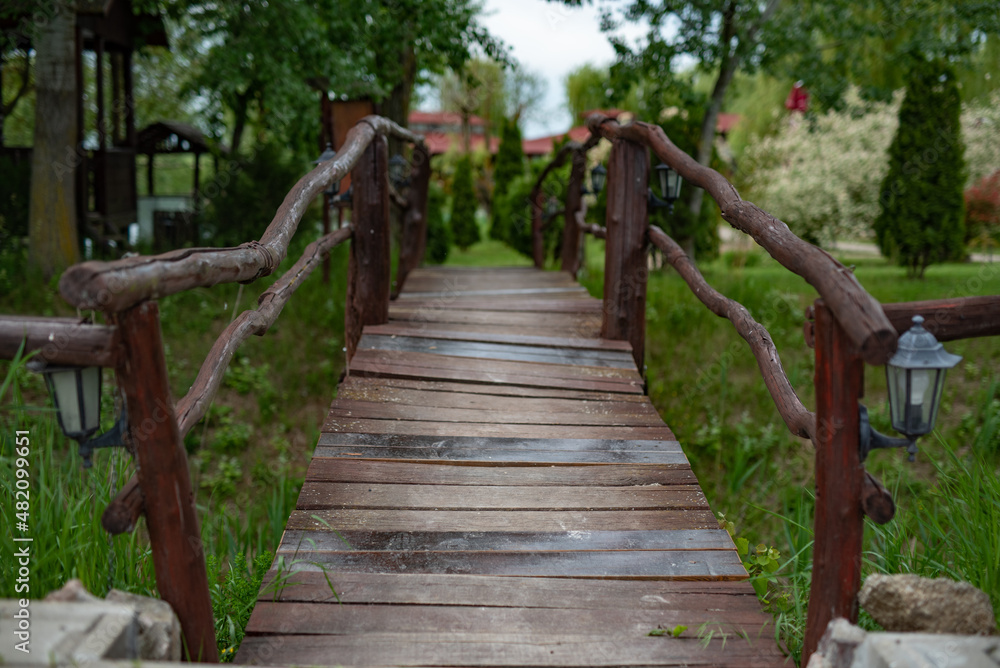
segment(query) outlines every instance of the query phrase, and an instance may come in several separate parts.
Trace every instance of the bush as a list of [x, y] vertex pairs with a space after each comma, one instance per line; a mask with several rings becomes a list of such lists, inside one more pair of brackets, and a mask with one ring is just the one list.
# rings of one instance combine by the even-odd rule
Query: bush
[[966, 216], [966, 243], [976, 248], [992, 248], [1000, 245], [1000, 169], [992, 174], [983, 178], [965, 192]]
[[445, 218], [445, 196], [442, 187], [437, 183], [432, 181], [429, 187], [427, 210], [427, 235], [426, 258], [429, 263], [442, 264], [447, 260], [453, 240], [451, 230]]
[[961, 135], [960, 116], [960, 97], [953, 71], [945, 63], [920, 61], [915, 63], [910, 72], [905, 97], [900, 107], [898, 129], [889, 150], [889, 171], [883, 181], [879, 198], [881, 210], [874, 226], [877, 241], [884, 256], [893, 258], [912, 277], [922, 277], [927, 266], [933, 263], [957, 258], [962, 254], [964, 235], [964, 210], [963, 187], [965, 180], [964, 146]]
[[495, 204], [505, 195], [514, 179], [524, 174], [524, 157], [520, 130], [515, 119], [508, 119], [504, 123], [498, 150], [494, 172], [493, 211], [490, 233], [491, 238], [502, 241], [506, 239], [510, 222], [505, 212]]
[[471, 159], [467, 156], [463, 156], [456, 166], [453, 187], [453, 198], [450, 222], [455, 244], [464, 251], [481, 239], [476, 217], [477, 201], [473, 184], [473, 180]]

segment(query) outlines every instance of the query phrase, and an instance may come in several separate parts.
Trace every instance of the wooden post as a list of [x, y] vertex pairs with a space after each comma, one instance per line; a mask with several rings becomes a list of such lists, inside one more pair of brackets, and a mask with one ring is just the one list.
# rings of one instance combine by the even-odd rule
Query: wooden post
[[863, 394], [863, 362], [844, 331], [822, 300], [817, 300], [815, 307], [815, 341], [816, 359], [815, 382], [817, 408], [816, 417], [817, 444], [815, 465], [816, 485], [813, 567], [805, 642], [802, 655], [802, 665], [806, 664], [832, 619], [842, 617], [852, 622], [857, 620], [857, 593], [860, 586], [863, 527], [862, 493], [864, 470], [859, 458], [859, 401]]
[[532, 193], [532, 218], [531, 222], [532, 244], [532, 251], [534, 266], [539, 269], [543, 269], [545, 260], [543, 226], [543, 215], [545, 204], [545, 194], [540, 187]]
[[377, 135], [367, 147], [352, 171], [353, 197], [353, 232], [349, 256], [347, 298], [345, 313], [345, 335], [348, 360], [353, 357], [364, 326], [387, 323], [391, 284], [390, 273], [390, 247], [388, 165], [387, 142], [385, 136]]
[[626, 140], [616, 139], [612, 147], [609, 162], [606, 225], [607, 230], [602, 330], [601, 338], [628, 341], [632, 344], [634, 360], [640, 373], [644, 373], [645, 306], [648, 273], [646, 261], [647, 237], [647, 201], [648, 159], [646, 147]]
[[580, 249], [582, 233], [577, 224], [577, 216], [582, 207], [582, 191], [586, 168], [586, 153], [582, 150], [574, 150], [572, 154], [571, 170], [566, 197], [561, 262], [561, 270], [569, 273], [575, 278], [578, 270]]
[[425, 149], [419, 145], [414, 147], [411, 165], [410, 185], [407, 192], [407, 207], [403, 219], [396, 287], [397, 294], [402, 290], [409, 273], [421, 264], [426, 246], [427, 214], [427, 207], [430, 172], [430, 162], [429, 155]]
[[161, 598], [170, 604], [180, 620], [187, 656], [190, 660], [213, 663], [218, 661], [213, 617], [203, 550], [186, 455], [175, 418], [163, 350], [157, 303], [143, 302], [113, 316], [122, 340], [122, 354], [116, 370], [129, 412], [129, 433], [137, 458], [139, 483], [145, 503], [145, 512], [158, 588]]

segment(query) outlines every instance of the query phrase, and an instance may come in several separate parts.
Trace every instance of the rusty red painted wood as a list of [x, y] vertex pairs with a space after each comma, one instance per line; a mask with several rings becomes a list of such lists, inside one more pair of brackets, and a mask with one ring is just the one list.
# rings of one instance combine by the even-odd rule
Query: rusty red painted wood
[[353, 234], [349, 257], [347, 299], [345, 314], [345, 336], [348, 360], [353, 356], [364, 326], [388, 323], [391, 282], [390, 273], [390, 250], [388, 160], [387, 143], [385, 137], [376, 137], [366, 148], [353, 171]]
[[186, 455], [175, 418], [170, 392], [156, 302], [145, 302], [113, 316], [122, 338], [122, 356], [117, 369], [118, 379], [129, 410], [129, 434], [138, 462], [139, 486], [146, 501], [145, 512], [159, 595], [172, 606], [180, 621], [189, 658], [196, 661], [215, 663], [218, 659], [204, 554]]
[[604, 287], [604, 310], [601, 334], [603, 338], [631, 342], [635, 363], [641, 374], [644, 367], [645, 307], [648, 272], [646, 260], [647, 241], [647, 200], [648, 162], [647, 149], [642, 145], [626, 140], [617, 139], [613, 143], [609, 163], [606, 223], [607, 233]]
[[865, 473], [859, 458], [859, 401], [863, 394], [863, 362], [846, 333], [822, 300], [817, 300], [815, 308], [815, 316], [817, 424], [815, 530], [812, 580], [802, 665], [806, 664], [831, 620], [840, 616], [853, 622], [857, 620], [857, 593], [860, 586], [863, 527], [862, 494]]

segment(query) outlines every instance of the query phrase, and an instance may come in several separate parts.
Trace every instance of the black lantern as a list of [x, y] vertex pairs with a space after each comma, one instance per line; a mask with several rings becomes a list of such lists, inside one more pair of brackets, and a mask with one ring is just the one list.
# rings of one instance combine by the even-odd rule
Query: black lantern
[[396, 153], [389, 161], [388, 168], [389, 178], [391, 182], [396, 189], [401, 189], [409, 185], [408, 174], [408, 163], [402, 155]]
[[591, 175], [592, 191], [586, 194], [598, 195], [603, 189], [606, 183], [607, 173], [607, 169], [601, 164], [597, 164], [591, 171]]
[[94, 439], [90, 438], [100, 427], [101, 379], [101, 366], [51, 366], [42, 361], [33, 361], [28, 364], [29, 369], [43, 374], [56, 408], [59, 425], [65, 435], [77, 441], [85, 469], [92, 466], [91, 456], [94, 449], [122, 445], [123, 432], [127, 423], [127, 415], [124, 411], [114, 427], [108, 432]]
[[554, 217], [559, 213], [558, 205], [558, 201], [555, 196], [550, 196], [547, 201], [545, 207], [544, 215], [544, 219], [548, 220]]
[[586, 195], [598, 195], [603, 189], [605, 185], [607, 176], [607, 169], [599, 163], [592, 168], [590, 175], [591, 187], [589, 190], [585, 184], [581, 185], [581, 194]]
[[913, 327], [900, 336], [897, 351], [886, 365], [886, 372], [892, 425], [895, 430], [912, 438], [928, 433], [934, 426], [947, 370], [956, 366], [963, 357], [946, 352], [936, 338], [922, 326], [924, 319], [918, 315], [913, 317]]
[[666, 164], [661, 162], [654, 168], [656, 172], [661, 192], [663, 199], [656, 197], [650, 188], [648, 192], [648, 206], [653, 209], [666, 207], [672, 213], [674, 202], [678, 199], [682, 182], [681, 175]]
[[[337, 200], [340, 188], [340, 181], [338, 180], [330, 183], [332, 184], [322, 192], [328, 199], [329, 205], [333, 205]], [[325, 149], [318, 158], [314, 160], [314, 164], [321, 164], [333, 159], [338, 154], [332, 148], [331, 144], [327, 142]]]

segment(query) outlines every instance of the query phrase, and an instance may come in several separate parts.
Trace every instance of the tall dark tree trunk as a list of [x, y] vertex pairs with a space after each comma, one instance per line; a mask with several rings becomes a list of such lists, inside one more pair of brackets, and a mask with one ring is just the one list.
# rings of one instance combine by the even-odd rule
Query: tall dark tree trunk
[[[417, 61], [412, 45], [408, 43], [399, 54], [403, 64], [403, 76], [380, 106], [380, 114], [385, 117], [395, 122], [402, 127], [407, 127], [411, 101], [417, 73]], [[389, 156], [402, 153], [402, 140], [390, 137], [389, 142]]]
[[77, 227], [75, 176], [79, 163], [76, 109], [77, 105], [75, 13], [71, 6], [62, 5], [50, 21], [39, 30], [36, 40], [36, 107], [32, 162], [32, 172], [29, 226], [29, 260], [47, 279], [79, 260], [79, 241]]
[[234, 109], [234, 126], [230, 150], [233, 155], [237, 154], [245, 128], [249, 111], [250, 90], [238, 95]]

